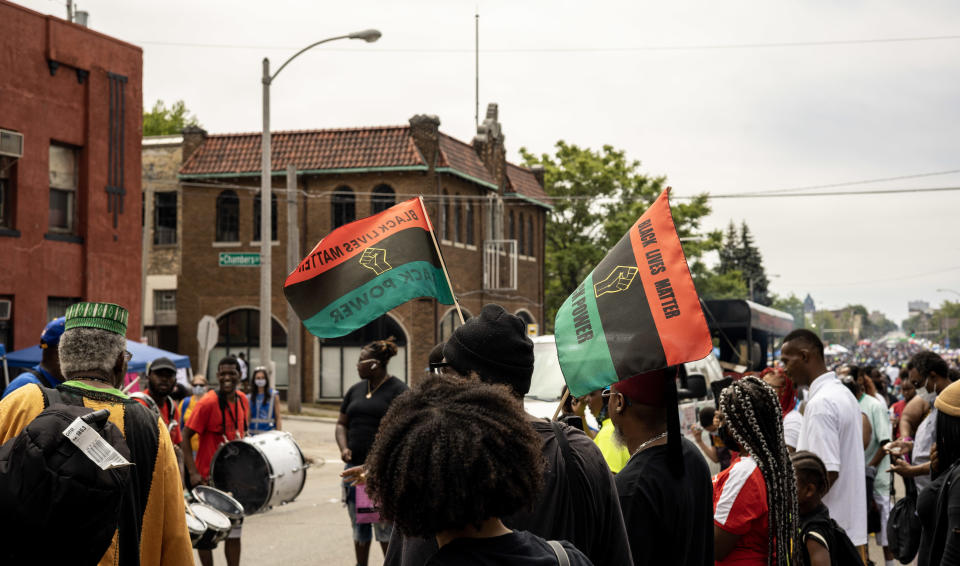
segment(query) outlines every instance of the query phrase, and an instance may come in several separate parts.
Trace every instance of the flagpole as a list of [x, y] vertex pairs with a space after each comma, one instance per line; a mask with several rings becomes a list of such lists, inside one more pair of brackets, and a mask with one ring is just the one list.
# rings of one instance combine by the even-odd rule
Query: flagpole
[[453, 287], [448, 274], [443, 257], [436, 238], [432, 223], [426, 210], [425, 203], [421, 194], [418, 199], [426, 221], [428, 225], [431, 238], [441, 264], [442, 269], [457, 311], [461, 324], [465, 323], [463, 315]]
[[551, 420], [556, 421], [558, 416], [560, 413], [562, 408], [565, 404], [570, 395], [569, 388], [565, 388], [565, 391]]

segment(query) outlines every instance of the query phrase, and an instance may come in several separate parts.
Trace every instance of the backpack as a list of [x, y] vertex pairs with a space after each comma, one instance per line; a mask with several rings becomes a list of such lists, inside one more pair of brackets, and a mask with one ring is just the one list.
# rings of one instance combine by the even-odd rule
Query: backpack
[[818, 532], [814, 536], [820, 537], [821, 532], [826, 534], [826, 545], [830, 554], [832, 566], [864, 566], [859, 551], [849, 538], [844, 530], [836, 522], [826, 514], [821, 515], [817, 514], [801, 522], [801, 544], [805, 544], [806, 536], [810, 534], [814, 527], [819, 527]]
[[[126, 460], [131, 461], [130, 451], [120, 430], [108, 421], [109, 411], [95, 411], [84, 406], [80, 397], [71, 393], [41, 387], [46, 408], [17, 435], [0, 446], [0, 510], [0, 536], [7, 537], [6, 544], [0, 545], [0, 560], [4, 563], [51, 563], [96, 564], [108, 549], [117, 530], [124, 498], [131, 480], [131, 465], [103, 470], [62, 433], [79, 417]], [[56, 530], [56, 544], [50, 544], [51, 528]]]
[[916, 492], [914, 488], [912, 497], [910, 493], [895, 503], [889, 516], [887, 527], [888, 548], [903, 565], [912, 561], [917, 554], [920, 546], [921, 533], [922, 527], [916, 512]]

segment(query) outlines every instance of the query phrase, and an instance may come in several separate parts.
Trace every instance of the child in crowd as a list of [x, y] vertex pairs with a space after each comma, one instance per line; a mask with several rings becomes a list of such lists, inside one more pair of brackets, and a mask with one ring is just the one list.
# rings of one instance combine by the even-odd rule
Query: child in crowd
[[[708, 459], [719, 464], [721, 471], [729, 467], [732, 455], [719, 434], [719, 419], [713, 407], [705, 407], [700, 410], [698, 415], [699, 425], [694, 424], [691, 428], [694, 441]], [[704, 431], [708, 432], [710, 437], [710, 445], [703, 443], [702, 435]]]
[[797, 500], [799, 516], [802, 563], [811, 566], [857, 566], [863, 564], [858, 555], [851, 557], [849, 553], [857, 551], [841, 528], [831, 519], [827, 507], [822, 503], [822, 499], [829, 489], [827, 470], [821, 459], [814, 453], [807, 451], [797, 451], [790, 456], [795, 472], [798, 495]]

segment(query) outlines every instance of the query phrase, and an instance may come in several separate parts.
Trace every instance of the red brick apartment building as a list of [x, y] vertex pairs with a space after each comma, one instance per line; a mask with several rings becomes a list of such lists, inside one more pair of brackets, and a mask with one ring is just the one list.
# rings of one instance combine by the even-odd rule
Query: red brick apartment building
[[130, 309], [131, 336], [139, 336], [141, 304], [140, 277], [141, 240], [140, 151], [142, 111], [142, 51], [138, 47], [69, 22], [0, 0], [0, 223], [0, 342], [13, 350], [36, 344], [46, 320], [62, 315], [69, 304], [82, 300], [116, 302]]
[[[400, 306], [364, 328], [342, 338], [318, 340], [301, 327], [287, 328], [287, 306], [281, 289], [286, 276], [287, 212], [284, 169], [291, 163], [296, 169], [299, 240], [298, 261], [333, 228], [422, 194], [436, 230], [455, 291], [466, 318], [478, 313], [484, 303], [497, 302], [526, 320], [532, 333], [542, 324], [544, 291], [544, 229], [549, 203], [543, 188], [542, 173], [507, 163], [496, 105], [490, 105], [485, 121], [469, 145], [439, 131], [439, 118], [419, 114], [401, 126], [272, 133], [274, 194], [273, 263], [273, 357], [281, 390], [287, 386], [287, 332], [301, 332], [299, 358], [304, 400], [339, 398], [358, 378], [355, 365], [360, 348], [369, 341], [394, 336], [402, 349], [387, 369], [410, 383], [421, 375], [430, 349], [460, 324], [452, 307], [421, 298]], [[180, 239], [175, 298], [180, 351], [193, 357], [197, 369], [197, 323], [204, 314], [217, 318], [220, 329], [219, 343], [210, 355], [212, 362], [227, 353], [244, 352], [251, 366], [259, 365], [259, 269], [230, 264], [231, 254], [260, 252], [260, 133], [209, 135], [196, 128], [183, 133], [179, 174], [179, 203], [174, 195], [156, 196], [155, 206], [171, 214], [154, 214], [155, 228]], [[144, 141], [145, 155], [175, 157], [175, 150], [149, 138]], [[155, 247], [168, 254], [169, 241], [154, 236]]]

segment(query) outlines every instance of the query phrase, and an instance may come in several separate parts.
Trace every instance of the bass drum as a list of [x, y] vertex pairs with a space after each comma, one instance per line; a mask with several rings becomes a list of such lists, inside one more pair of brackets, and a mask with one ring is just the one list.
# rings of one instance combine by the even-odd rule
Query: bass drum
[[305, 483], [307, 463], [291, 434], [281, 431], [269, 431], [254, 436], [250, 436], [221, 445], [212, 459], [210, 476], [213, 487], [230, 493], [242, 505], [247, 515], [266, 511], [275, 506], [291, 502], [299, 495]]

